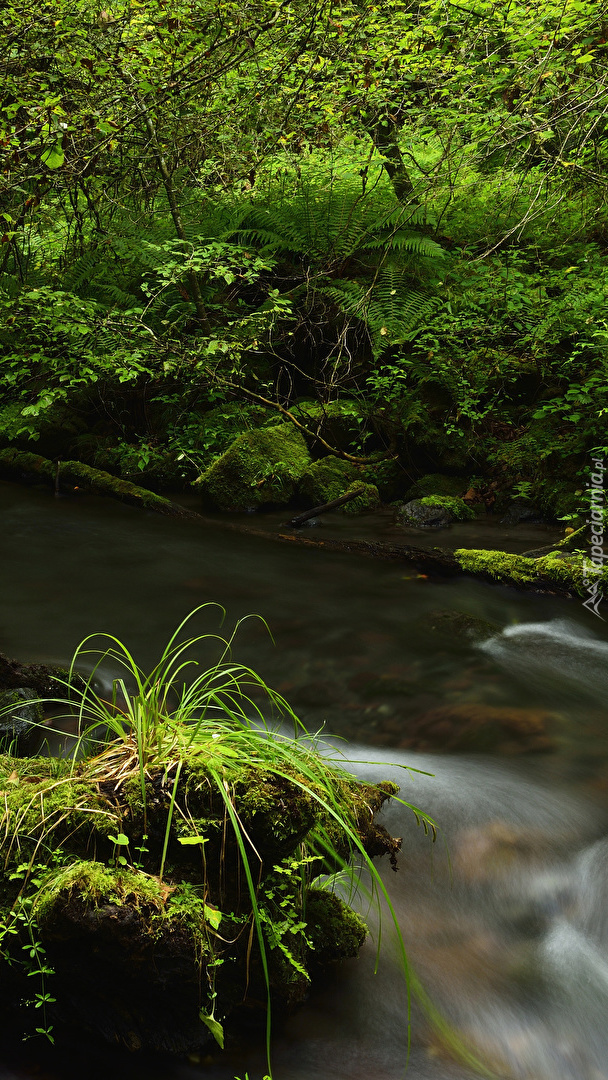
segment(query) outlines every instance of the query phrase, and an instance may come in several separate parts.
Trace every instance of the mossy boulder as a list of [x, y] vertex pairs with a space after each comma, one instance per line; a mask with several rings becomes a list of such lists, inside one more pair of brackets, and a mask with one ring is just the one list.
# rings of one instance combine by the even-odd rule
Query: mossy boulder
[[311, 507], [327, 503], [344, 495], [355, 483], [359, 482], [360, 470], [353, 464], [344, 459], [330, 456], [311, 463], [302, 476], [298, 486], [299, 493]]
[[290, 503], [304, 474], [312, 463], [303, 437], [290, 423], [272, 427], [250, 431], [238, 436], [231, 445], [202, 475], [197, 481], [204, 502], [218, 509], [243, 512], [270, 506], [284, 506]]
[[[280, 773], [238, 754], [221, 758], [197, 748], [184, 750], [179, 761], [148, 765], [143, 782], [128, 746], [110, 752], [104, 769], [98, 757], [78, 762], [0, 755], [0, 794], [3, 804], [4, 859], [0, 871], [0, 918], [12, 926], [0, 956], [0, 1007], [5, 1022], [22, 998], [31, 999], [40, 986], [27, 972], [39, 964], [39, 954], [28, 968], [30, 924], [52, 972], [46, 983], [51, 994], [45, 1022], [91, 1032], [128, 1048], [182, 1053], [212, 1045], [214, 1036], [237, 1041], [244, 1017], [250, 1032], [252, 1016], [265, 1025], [266, 979], [239, 842], [227, 808], [228, 795], [254, 878], [273, 1004], [278, 1012], [299, 1003], [308, 994], [312, 969], [355, 954], [366, 933], [362, 920], [339, 899], [302, 886], [321, 873], [333, 873], [351, 853], [348, 834], [332, 814], [334, 806], [342, 809], [370, 858], [387, 853], [393, 863], [400, 844], [374, 822], [374, 815], [397, 789], [394, 784], [364, 785], [340, 770], [332, 770], [329, 810], [324, 785], [307, 775], [304, 784], [297, 764], [282, 766]], [[319, 829], [334, 847], [335, 857], [303, 854], [310, 829]], [[17, 895], [29, 898], [24, 917], [15, 917]], [[32, 1009], [32, 1024], [40, 1026], [42, 1015]], [[222, 769], [219, 786], [213, 770]], [[24, 1018], [14, 1016], [21, 1032]], [[212, 1011], [219, 1023], [208, 1023]]]
[[454, 521], [469, 520], [475, 518], [475, 513], [462, 499], [449, 496], [432, 495], [419, 499], [412, 500], [397, 507], [395, 511], [395, 520], [397, 524], [425, 528], [438, 528], [445, 527]]
[[355, 515], [378, 510], [382, 504], [378, 489], [375, 485], [369, 484], [365, 484], [355, 481], [347, 490], [344, 494], [348, 494], [352, 491], [356, 490], [360, 493], [342, 507], [342, 513], [349, 515]]
[[356, 957], [367, 936], [367, 928], [361, 917], [344, 903], [336, 894], [322, 889], [313, 888], [308, 891], [306, 907], [307, 934], [314, 950], [312, 962], [316, 953], [323, 958], [325, 963]]

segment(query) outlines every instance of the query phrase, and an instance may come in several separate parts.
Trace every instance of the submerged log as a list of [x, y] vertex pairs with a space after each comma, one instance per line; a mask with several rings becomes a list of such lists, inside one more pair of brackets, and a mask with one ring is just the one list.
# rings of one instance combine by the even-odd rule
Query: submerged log
[[57, 495], [65, 488], [70, 494], [85, 491], [97, 495], [108, 496], [125, 503], [168, 516], [197, 519], [198, 514], [144, 488], [114, 476], [106, 471], [94, 468], [77, 461], [53, 461], [32, 453], [9, 448], [0, 451], [0, 475], [8, 479], [21, 481], [25, 480], [41, 482], [53, 487]]
[[[421, 548], [412, 545], [355, 539], [317, 538], [295, 532], [272, 532], [230, 521], [200, 518], [206, 523], [268, 540], [337, 552], [410, 563], [421, 574], [436, 578], [468, 575], [491, 583], [508, 585], [522, 590], [570, 598], [584, 595], [584, 583], [583, 560], [577, 556], [550, 555], [535, 559], [518, 554], [494, 550], [460, 549], [453, 551], [441, 547]], [[604, 571], [604, 577], [608, 588], [608, 571]]]

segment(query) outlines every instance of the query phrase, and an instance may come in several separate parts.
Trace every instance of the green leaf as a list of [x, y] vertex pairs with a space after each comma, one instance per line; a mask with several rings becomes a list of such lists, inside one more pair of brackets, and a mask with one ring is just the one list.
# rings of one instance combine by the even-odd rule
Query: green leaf
[[184, 837], [178, 838], [180, 844], [184, 845], [188, 845], [203, 844], [207, 842], [208, 838], [197, 835], [196, 836]]
[[210, 1031], [218, 1044], [223, 1051], [224, 1048], [224, 1032], [221, 1024], [211, 1016], [206, 1014], [201, 1010], [199, 1014], [200, 1018]]
[[59, 169], [63, 166], [65, 158], [61, 142], [57, 142], [49, 149], [44, 152], [41, 156], [42, 163], [45, 164], [48, 169], [53, 170]]
[[222, 919], [222, 913], [216, 908], [209, 905], [205, 904], [204, 909], [205, 920], [210, 924], [212, 928], [216, 930], [218, 929]]
[[122, 833], [118, 833], [116, 837], [109, 834], [108, 839], [113, 843], [120, 846], [127, 846], [130, 842], [128, 837]]

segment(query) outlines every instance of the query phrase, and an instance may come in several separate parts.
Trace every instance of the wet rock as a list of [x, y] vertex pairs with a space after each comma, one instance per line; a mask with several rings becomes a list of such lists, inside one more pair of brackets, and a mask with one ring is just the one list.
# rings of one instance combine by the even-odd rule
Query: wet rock
[[454, 870], [458, 877], [468, 882], [482, 883], [509, 873], [519, 864], [528, 864], [538, 857], [538, 851], [547, 843], [547, 837], [527, 826], [523, 828], [498, 820], [460, 831], [453, 842], [452, 859]]
[[441, 706], [427, 711], [407, 724], [407, 734], [400, 746], [418, 749], [440, 749], [444, 751], [468, 751], [485, 752], [498, 749], [509, 754], [552, 750], [554, 743], [547, 731], [556, 718], [547, 710], [491, 706], [477, 703], [464, 703], [457, 705]]
[[25, 756], [32, 751], [35, 738], [36, 729], [44, 720], [43, 710], [36, 693], [30, 688], [17, 688], [0, 692], [0, 752], [9, 752], [16, 756]]
[[449, 496], [434, 495], [414, 500], [396, 508], [395, 519], [396, 523], [404, 525], [426, 528], [442, 528], [457, 520], [472, 520], [475, 516], [474, 512], [462, 499]]
[[501, 524], [512, 526], [522, 523], [535, 524], [542, 523], [543, 519], [542, 513], [528, 500], [521, 498], [516, 498], [511, 502], [505, 515], [501, 520]]
[[444, 528], [451, 524], [454, 518], [449, 508], [442, 505], [426, 505], [423, 500], [413, 500], [405, 504], [398, 506], [395, 512], [395, 520], [397, 524], [422, 528]]
[[[4, 654], [0, 652], [0, 690], [22, 688], [34, 691], [36, 696], [42, 698], [64, 696], [66, 691], [70, 673], [65, 669], [55, 665], [49, 665], [34, 663], [30, 664], [17, 661], [10, 658]], [[84, 689], [84, 682], [79, 675], [75, 675], [71, 684], [80, 689]]]

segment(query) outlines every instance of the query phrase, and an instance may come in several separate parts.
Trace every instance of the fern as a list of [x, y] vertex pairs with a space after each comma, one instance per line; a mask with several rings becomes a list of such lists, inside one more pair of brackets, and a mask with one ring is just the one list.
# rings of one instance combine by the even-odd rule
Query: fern
[[371, 286], [365, 287], [361, 283], [347, 279], [334, 281], [329, 285], [323, 285], [319, 291], [332, 300], [344, 314], [358, 318], [366, 324], [374, 357], [378, 358], [387, 348], [411, 340], [424, 320], [438, 304], [437, 298], [412, 287], [405, 275], [393, 266], [387, 266], [379, 273], [377, 279]]

